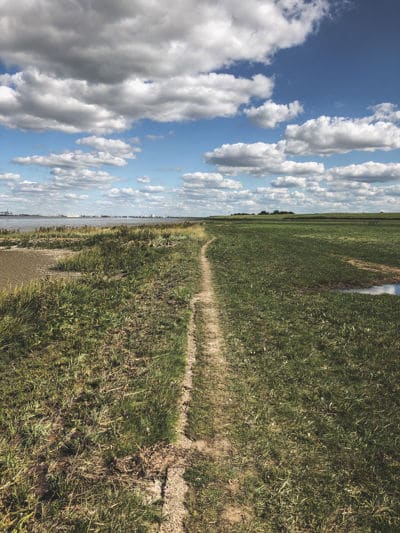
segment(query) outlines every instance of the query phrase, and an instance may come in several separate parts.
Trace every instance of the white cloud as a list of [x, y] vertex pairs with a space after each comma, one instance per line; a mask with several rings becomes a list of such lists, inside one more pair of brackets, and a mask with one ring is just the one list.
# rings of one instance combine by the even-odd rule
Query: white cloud
[[216, 165], [221, 172], [230, 174], [245, 173], [260, 176], [279, 174], [306, 175], [322, 174], [324, 170], [324, 165], [316, 162], [297, 162], [285, 159], [285, 143], [280, 143], [270, 144], [259, 142], [251, 144], [242, 143], [230, 144], [225, 144], [205, 154], [205, 158], [206, 162]]
[[[19, 180], [9, 184], [10, 187], [14, 194], [25, 193], [56, 193], [63, 190], [92, 189], [92, 190], [103, 189], [110, 186], [117, 178], [103, 171], [86, 169], [68, 169], [56, 168], [52, 170], [50, 179], [46, 181], [23, 180]], [[73, 191], [67, 194], [75, 194]]]
[[13, 183], [18, 181], [21, 180], [21, 176], [19, 174], [11, 173], [2, 173], [4, 174], [0, 174], [0, 183], [2, 182]]
[[164, 192], [166, 190], [165, 187], [158, 185], [147, 185], [141, 189], [141, 192], [158, 193]]
[[147, 176], [141, 176], [143, 177], [138, 177], [137, 180], [139, 183], [149, 183], [151, 182], [151, 178]]
[[56, 130], [68, 133], [76, 133], [82, 131], [94, 131], [102, 133], [125, 130], [129, 125], [129, 120], [104, 105], [90, 101], [90, 88], [86, 82], [81, 80], [65, 80], [30, 69], [26, 71], [11, 75], [0, 75], [0, 123], [11, 128], [42, 130]]
[[57, 79], [53, 76], [33, 70], [12, 75], [0, 75], [0, 81], [3, 85], [0, 89], [0, 123], [9, 127], [40, 130], [49, 129], [72, 133], [83, 131], [91, 131], [97, 133], [107, 133], [127, 129], [135, 120], [148, 119], [160, 122], [180, 121], [234, 116], [241, 105], [247, 105], [253, 97], [264, 98], [271, 95], [274, 82], [262, 75], [255, 75], [252, 79], [238, 78], [232, 75], [215, 73], [191, 75], [153, 81], [136, 79], [129, 79], [113, 84], [89, 84], [85, 80]]
[[189, 190], [200, 189], [204, 190], [227, 189], [238, 189], [242, 188], [242, 184], [235, 180], [224, 178], [222, 174], [218, 173], [212, 173], [196, 172], [194, 173], [188, 173], [183, 175], [183, 183], [184, 189]]
[[348, 166], [331, 168], [329, 171], [329, 175], [334, 178], [365, 182], [382, 182], [382, 183], [391, 181], [400, 180], [400, 163], [381, 163], [369, 161], [361, 164], [353, 164]]
[[269, 100], [259, 107], [251, 107], [244, 110], [245, 115], [254, 123], [259, 126], [265, 128], [273, 128], [282, 122], [288, 121], [294, 118], [304, 111], [302, 106], [299, 101], [295, 101], [288, 104], [277, 104], [270, 100]]
[[53, 0], [3, 0], [0, 28], [0, 57], [5, 64], [34, 67], [45, 72], [52, 72], [61, 77], [111, 84], [134, 77], [144, 79], [158, 79], [216, 70], [237, 61], [268, 61], [277, 50], [301, 44], [328, 10], [327, 0], [249, 0], [245, 3], [236, 0], [204, 1], [190, 0], [165, 2], [161, 0], [146, 1], [142, 0], [115, 0], [111, 3], [103, 0], [92, 2], [81, 0], [60, 3]]
[[311, 119], [301, 125], [288, 125], [285, 134], [285, 149], [287, 153], [301, 155], [308, 154], [327, 155], [337, 153], [344, 153], [356, 150], [370, 151], [381, 150], [387, 151], [400, 148], [400, 128], [389, 122], [378, 121], [374, 122], [373, 116], [359, 119], [349, 119], [341, 117], [334, 117], [322, 116], [316, 119]]
[[136, 189], [129, 187], [125, 187], [127, 188], [113, 188], [107, 191], [107, 196], [111, 198], [121, 198], [132, 197], [136, 197], [140, 196], [140, 191]]
[[63, 196], [67, 199], [74, 200], [84, 200], [88, 199], [88, 195], [79, 195], [75, 193], [67, 193]]
[[114, 155], [118, 155], [125, 158], [134, 159], [135, 157], [134, 153], [141, 152], [141, 149], [137, 147], [132, 147], [131, 145], [120, 139], [110, 139], [102, 137], [91, 136], [79, 139], [75, 142], [79, 145], [84, 145], [89, 146], [101, 152], [106, 152]]
[[387, 103], [382, 103], [372, 107], [372, 109], [374, 112], [373, 118], [377, 120], [381, 120], [391, 122], [396, 122], [400, 121], [400, 112], [395, 104], [385, 102]]
[[51, 172], [52, 176], [51, 185], [55, 188], [73, 188], [73, 187], [86, 189], [95, 188], [103, 188], [118, 180], [119, 179], [105, 171], [82, 168], [75, 169], [61, 168], [54, 168]]
[[273, 187], [282, 188], [298, 188], [296, 187], [302, 188], [306, 187], [307, 183], [307, 182], [306, 178], [289, 176], [285, 176], [287, 177], [279, 177], [272, 181], [271, 184]]
[[52, 154], [45, 156], [36, 155], [23, 157], [18, 157], [13, 159], [13, 162], [23, 165], [35, 165], [47, 167], [73, 168], [92, 167], [99, 167], [105, 165], [121, 167], [127, 164], [125, 157], [116, 156], [107, 152], [85, 152], [78, 150], [71, 152], [65, 152], [57, 154]]
[[242, 105], [250, 105], [253, 97], [266, 99], [271, 96], [273, 82], [260, 75], [248, 80], [215, 72], [238, 61], [253, 61], [268, 62], [277, 51], [303, 43], [328, 11], [328, 0], [248, 0], [245, 5], [237, 0], [171, 1], [116, 0], [112, 2], [79, 0], [59, 3], [52, 0], [3, 0], [0, 22], [0, 61], [20, 72], [0, 76], [0, 124], [15, 128], [42, 130], [57, 130], [69, 133], [88, 131], [100, 134], [125, 130], [136, 120], [149, 119], [162, 122], [234, 116]]

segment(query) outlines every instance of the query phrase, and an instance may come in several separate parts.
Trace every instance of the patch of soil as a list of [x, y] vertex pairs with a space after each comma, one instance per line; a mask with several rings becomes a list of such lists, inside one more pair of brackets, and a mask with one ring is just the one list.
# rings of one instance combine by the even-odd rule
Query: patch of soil
[[10, 249], [0, 249], [0, 289], [9, 289], [14, 287], [21, 286], [35, 280], [47, 277], [74, 277], [78, 274], [51, 270], [59, 260], [70, 256], [75, 253], [69, 250], [57, 249], [52, 250], [48, 249], [12, 248]]
[[368, 262], [363, 261], [350, 258], [351, 259], [346, 259], [346, 262], [353, 266], [357, 268], [374, 272], [384, 273], [385, 274], [397, 276], [398, 280], [400, 277], [400, 268], [386, 265]]

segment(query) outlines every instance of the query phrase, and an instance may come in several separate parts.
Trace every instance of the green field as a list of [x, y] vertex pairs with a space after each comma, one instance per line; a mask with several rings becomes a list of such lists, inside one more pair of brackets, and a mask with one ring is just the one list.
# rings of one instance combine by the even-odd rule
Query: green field
[[1, 375], [0, 408], [0, 531], [150, 531], [159, 523], [161, 511], [161, 487], [170, 456], [168, 445], [174, 436], [185, 356], [186, 332], [191, 295], [198, 285], [198, 254], [204, 231], [198, 226], [177, 226], [163, 228], [63, 229], [24, 234], [3, 235], [3, 244], [74, 249], [80, 253], [58, 265], [58, 269], [80, 271], [81, 278], [69, 281], [41, 281], [2, 295], [0, 301], [0, 369]]
[[[207, 226], [209, 233], [217, 237], [209, 251], [227, 342], [227, 357], [231, 370], [228, 382], [232, 402], [226, 406], [233, 452], [223, 459], [198, 456], [187, 476], [191, 484], [190, 513], [197, 518], [189, 520], [191, 531], [333, 531], [400, 531], [400, 477], [399, 452], [400, 430], [400, 338], [399, 333], [400, 299], [390, 295], [374, 296], [332, 292], [336, 287], [365, 286], [386, 281], [400, 280], [400, 269], [366, 270], [351, 265], [348, 260], [355, 259], [366, 267], [371, 263], [400, 268], [400, 224], [392, 221], [337, 223], [278, 223], [266, 217], [216, 219]], [[196, 396], [202, 403], [194, 407], [196, 419], [204, 417], [197, 425], [205, 436], [204, 424], [212, 407], [201, 393], [203, 386], [200, 360]], [[224, 512], [226, 508], [236, 510], [237, 522], [227, 526]]]
[[38, 281], [0, 295], [0, 531], [40, 532], [157, 531], [162, 516], [162, 488], [169, 467], [175, 463], [174, 444], [184, 368], [191, 299], [200, 289], [199, 249], [209, 238], [216, 237], [207, 250], [225, 344], [226, 372], [206, 354], [207, 315], [197, 301], [194, 318], [197, 352], [186, 433], [192, 442], [203, 443], [188, 453], [185, 477], [188, 485], [185, 526], [188, 533], [219, 532], [391, 532], [400, 530], [400, 334], [400, 297], [338, 293], [333, 289], [400, 281], [400, 221], [372, 216], [351, 219], [281, 220], [280, 216], [218, 217], [203, 224], [144, 228], [52, 229], [27, 234], [5, 233], [0, 236], [0, 245], [46, 248], [66, 248], [78, 252], [56, 265], [59, 270], [81, 273], [78, 277]]

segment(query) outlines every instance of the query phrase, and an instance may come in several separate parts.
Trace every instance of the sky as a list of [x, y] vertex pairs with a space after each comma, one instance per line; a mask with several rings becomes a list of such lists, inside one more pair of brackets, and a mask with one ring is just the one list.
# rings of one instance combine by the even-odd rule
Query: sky
[[0, 211], [49, 215], [205, 216], [215, 214], [285, 210], [301, 213], [324, 212], [400, 212], [400, 4], [398, 0], [197, 0], [7, 0], [0, 0]]

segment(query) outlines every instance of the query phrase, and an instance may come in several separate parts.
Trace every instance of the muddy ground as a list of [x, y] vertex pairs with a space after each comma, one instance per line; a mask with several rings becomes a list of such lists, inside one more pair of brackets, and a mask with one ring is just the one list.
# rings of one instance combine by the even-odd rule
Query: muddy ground
[[35, 280], [47, 277], [57, 277], [69, 275], [68, 273], [57, 271], [52, 269], [58, 261], [74, 253], [69, 250], [55, 250], [33, 249], [13, 248], [11, 249], [0, 249], [0, 289], [7, 289], [23, 285]]

